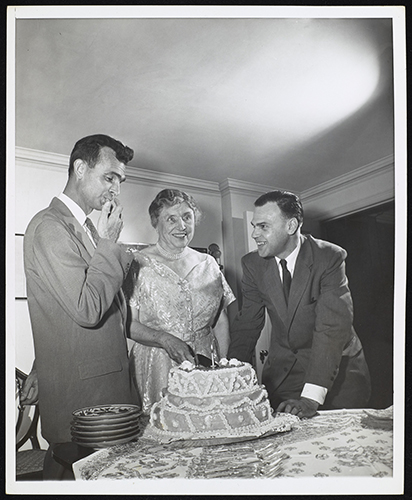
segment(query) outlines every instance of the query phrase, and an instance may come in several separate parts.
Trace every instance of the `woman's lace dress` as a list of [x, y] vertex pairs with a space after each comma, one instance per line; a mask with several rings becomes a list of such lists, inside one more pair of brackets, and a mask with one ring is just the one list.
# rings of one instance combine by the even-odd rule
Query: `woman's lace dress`
[[[211, 349], [212, 341], [216, 347], [212, 326], [221, 307], [225, 307], [236, 299], [213, 257], [206, 254], [204, 260], [191, 269], [187, 276], [183, 279], [167, 266], [139, 252], [139, 268], [133, 280], [133, 287], [129, 301], [129, 306], [138, 309], [138, 318], [141, 323], [153, 329], [167, 332], [181, 339], [191, 346], [195, 352], [211, 358]], [[153, 403], [159, 400], [161, 391], [167, 384], [167, 378], [170, 368], [176, 364], [170, 358], [163, 348], [150, 347], [136, 343], [131, 350], [131, 369], [141, 401], [143, 413], [148, 414]]]

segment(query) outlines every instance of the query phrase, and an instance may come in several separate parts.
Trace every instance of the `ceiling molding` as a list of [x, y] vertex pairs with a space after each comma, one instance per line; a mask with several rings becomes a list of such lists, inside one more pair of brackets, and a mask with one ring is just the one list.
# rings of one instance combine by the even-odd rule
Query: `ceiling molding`
[[[146, 184], [152, 186], [157, 184], [162, 186], [162, 188], [169, 187], [184, 189], [220, 196], [219, 183], [208, 181], [167, 173], [143, 169], [132, 166], [127, 166], [127, 179], [128, 183]], [[53, 169], [61, 169], [68, 170], [69, 160], [69, 156], [21, 147], [15, 147], [16, 162], [32, 168]]]
[[275, 190], [279, 188], [277, 188], [266, 185], [257, 184], [229, 178], [219, 183], [219, 189], [223, 196], [229, 194], [238, 194], [252, 196], [259, 196], [269, 191]]
[[344, 216], [369, 208], [394, 199], [395, 193], [394, 158], [392, 154], [355, 170], [302, 192], [301, 200], [305, 209], [305, 213], [315, 220], [327, 220]]
[[163, 188], [169, 187], [183, 190], [187, 190], [210, 194], [216, 196], [220, 196], [219, 186], [217, 182], [207, 181], [199, 179], [177, 175], [171, 173], [161, 172], [143, 169], [132, 166], [129, 166], [127, 170], [127, 180], [136, 184], [159, 185]]
[[16, 163], [25, 164], [23, 165], [35, 168], [62, 169], [68, 171], [69, 165], [69, 156], [56, 153], [53, 153], [16, 146], [15, 149], [15, 157]]
[[394, 155], [388, 155], [388, 156], [354, 170], [306, 190], [301, 193], [301, 201], [306, 203], [311, 202], [337, 191], [341, 191], [355, 185], [359, 184], [360, 181], [372, 181], [376, 178], [388, 172], [392, 172], [394, 168]]
[[324, 221], [331, 220], [351, 215], [357, 212], [372, 208], [393, 200], [393, 190], [389, 189], [383, 192], [369, 196], [364, 197], [355, 201], [338, 206], [324, 209], [319, 209], [317, 212], [312, 209], [305, 210], [311, 220]]
[[[378, 204], [382, 201], [393, 199], [393, 185], [388, 186], [388, 182], [377, 182], [393, 174], [394, 166], [394, 155], [389, 155], [376, 161], [313, 187], [298, 194], [304, 206], [310, 206], [316, 218], [335, 217], [359, 210], [363, 208]], [[199, 192], [222, 197], [232, 194], [251, 196], [257, 197], [266, 192], [280, 188], [228, 178], [220, 183], [182, 176], [170, 173], [160, 172], [129, 166], [127, 170], [127, 178], [129, 183], [144, 184], [152, 186], [157, 184], [161, 188], [169, 187]], [[68, 170], [69, 156], [21, 147], [15, 147], [16, 162], [33, 168], [60, 169]], [[379, 192], [367, 193], [360, 199], [350, 200], [342, 206], [337, 207], [330, 203], [331, 196], [344, 195], [346, 190], [349, 193], [360, 184], [380, 186]]]
[[[138, 168], [133, 166], [127, 166], [127, 182], [132, 183], [152, 185], [157, 184], [163, 188], [167, 186], [182, 189], [186, 189], [219, 196], [228, 193], [233, 193], [254, 196], [258, 196], [270, 190], [277, 189], [266, 185], [261, 185], [229, 178], [220, 183], [182, 176], [174, 174]], [[65, 155], [43, 151], [22, 147], [16, 147], [15, 152], [16, 162], [32, 168], [53, 169], [61, 169], [68, 170], [69, 160], [69, 155]]]

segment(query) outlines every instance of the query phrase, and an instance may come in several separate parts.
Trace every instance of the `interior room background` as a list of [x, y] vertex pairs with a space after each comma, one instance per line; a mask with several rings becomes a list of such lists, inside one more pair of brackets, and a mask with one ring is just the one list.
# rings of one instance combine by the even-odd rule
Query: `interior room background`
[[[195, 197], [205, 215], [190, 246], [206, 248], [213, 242], [221, 246], [223, 270], [238, 299], [228, 310], [231, 320], [240, 304], [241, 256], [254, 247], [250, 237], [249, 221], [255, 198], [272, 189], [288, 189], [300, 195], [306, 212], [303, 231], [339, 244], [348, 250], [347, 273], [354, 300], [355, 327], [364, 345], [373, 380], [372, 406], [382, 408], [392, 404], [394, 211], [394, 124], [391, 20], [313, 20], [247, 20], [137, 20], [31, 19], [16, 21], [16, 132], [15, 179], [16, 296], [15, 305], [15, 363], [22, 370], [29, 373], [34, 355], [22, 267], [22, 239], [29, 220], [65, 188], [70, 150], [78, 138], [94, 133], [108, 133], [136, 150], [119, 198], [124, 207], [125, 224], [120, 240], [131, 243], [154, 243], [157, 235], [149, 223], [148, 206], [159, 190], [168, 187], [183, 189]], [[236, 106], [234, 101], [218, 113], [209, 93], [223, 92], [221, 85], [237, 86], [234, 74], [242, 78], [251, 64], [250, 80], [242, 79], [243, 88], [262, 79], [258, 59], [269, 54], [258, 49], [266, 44], [275, 51], [275, 41], [288, 64], [280, 70], [284, 71], [294, 64], [294, 51], [305, 46], [305, 32], [309, 41], [318, 39], [344, 47], [352, 35], [352, 54], [363, 51], [375, 61], [375, 81], [368, 94], [350, 111], [342, 112], [311, 134], [291, 142], [289, 135], [324, 112], [331, 102], [348, 99], [332, 87], [332, 101], [320, 101], [312, 115], [300, 116], [296, 109], [312, 99], [310, 82], [305, 82], [304, 72], [291, 75], [294, 92], [284, 104], [296, 123], [284, 123], [284, 149], [281, 134], [265, 135], [271, 120], [259, 107], [271, 107], [276, 97], [283, 98], [275, 74], [264, 96], [251, 94], [249, 86], [244, 98], [250, 97], [246, 120], [251, 129], [245, 129]], [[338, 79], [356, 80], [361, 69], [336, 56], [336, 63], [330, 70]], [[326, 55], [314, 53], [312, 72], [323, 72]], [[213, 129], [213, 116], [225, 121]], [[279, 31], [286, 44], [279, 43]]]

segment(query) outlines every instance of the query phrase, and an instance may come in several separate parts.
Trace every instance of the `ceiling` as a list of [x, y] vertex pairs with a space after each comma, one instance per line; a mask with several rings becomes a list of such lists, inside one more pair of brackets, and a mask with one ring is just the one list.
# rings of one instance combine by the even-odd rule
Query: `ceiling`
[[171, 18], [78, 19], [17, 19], [16, 24], [16, 146], [68, 155], [77, 139], [93, 133], [107, 133], [134, 149], [135, 155], [131, 166], [218, 182], [230, 179], [290, 189], [300, 192], [393, 153], [393, 92], [391, 19], [377, 18]]

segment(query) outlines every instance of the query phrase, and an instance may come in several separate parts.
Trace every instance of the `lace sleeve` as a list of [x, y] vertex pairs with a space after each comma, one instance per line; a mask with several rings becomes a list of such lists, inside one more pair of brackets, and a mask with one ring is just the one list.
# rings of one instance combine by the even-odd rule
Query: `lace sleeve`
[[137, 307], [136, 293], [136, 285], [139, 272], [140, 266], [139, 262], [135, 258], [131, 264], [130, 269], [123, 283], [122, 287], [126, 300], [131, 307]]
[[236, 300], [236, 296], [235, 296], [224, 275], [220, 269], [214, 257], [207, 255], [207, 259], [208, 259], [214, 274], [218, 280], [220, 276], [221, 286], [222, 284], [223, 294], [220, 308], [225, 308], [229, 305]]
[[221, 274], [222, 278], [223, 296], [223, 305], [225, 309], [228, 305], [229, 305], [236, 300], [236, 297], [233, 292], [231, 288], [227, 282], [225, 277], [222, 272]]

